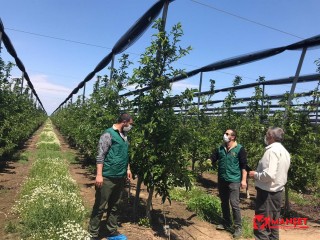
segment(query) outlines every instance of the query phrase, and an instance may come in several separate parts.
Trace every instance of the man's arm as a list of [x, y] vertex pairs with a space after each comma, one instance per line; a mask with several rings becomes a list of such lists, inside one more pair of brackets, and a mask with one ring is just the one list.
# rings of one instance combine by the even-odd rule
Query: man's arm
[[244, 148], [242, 147], [239, 152], [239, 164], [241, 171], [242, 175], [241, 184], [241, 188], [245, 189], [247, 186], [247, 173], [246, 169], [247, 163], [247, 154]]
[[98, 146], [98, 154], [96, 160], [97, 173], [96, 176], [96, 181], [95, 183], [97, 187], [101, 187], [103, 182], [102, 169], [103, 171], [103, 162], [108, 151], [111, 145], [111, 136], [109, 133], [105, 133], [101, 135]]
[[214, 165], [218, 160], [219, 156], [218, 149], [214, 149], [212, 152], [211, 157], [210, 155], [210, 159], [211, 161], [213, 167]]
[[262, 182], [268, 182], [273, 181], [276, 177], [277, 170], [278, 166], [278, 157], [276, 153], [272, 151], [267, 151], [263, 157], [264, 160], [267, 161], [267, 167], [260, 172], [255, 171], [253, 174], [253, 177], [257, 180], [261, 181]]

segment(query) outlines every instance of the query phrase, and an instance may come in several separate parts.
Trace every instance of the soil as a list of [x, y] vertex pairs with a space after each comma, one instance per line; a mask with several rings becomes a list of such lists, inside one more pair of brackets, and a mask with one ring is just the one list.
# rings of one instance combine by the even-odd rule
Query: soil
[[[123, 195], [123, 199], [121, 209], [120, 226], [119, 231], [125, 234], [130, 240], [183, 239], [212, 240], [210, 239], [225, 240], [232, 239], [232, 235], [225, 231], [217, 231], [214, 224], [202, 221], [197, 217], [195, 213], [188, 211], [183, 203], [172, 201], [171, 206], [167, 203], [161, 205], [161, 198], [153, 198], [152, 222], [151, 227], [143, 227], [134, 222], [132, 214], [134, 196], [136, 188], [136, 180], [132, 180], [130, 184], [130, 192], [128, 187]], [[9, 213], [17, 198], [21, 187], [27, 176], [33, 160], [31, 156], [28, 162], [22, 163], [9, 159], [5, 162], [0, 162], [0, 239], [7, 240], [21, 239], [17, 234], [6, 233], [5, 226], [11, 221], [17, 221], [17, 217]], [[320, 239], [320, 225], [319, 206], [315, 207], [306, 206], [301, 208], [292, 203], [292, 208], [300, 217], [304, 216], [308, 218], [308, 224], [309, 228], [305, 230], [295, 229], [280, 229], [280, 238], [284, 240], [297, 240]], [[86, 207], [91, 208], [94, 202], [94, 196], [95, 192], [94, 185], [95, 176], [87, 169], [85, 164], [80, 162], [79, 164], [70, 164], [70, 173], [79, 185], [82, 198]], [[247, 216], [252, 220], [254, 216], [254, 208], [255, 190], [252, 182], [249, 182], [249, 190], [251, 198], [247, 200], [245, 192], [241, 192], [241, 212], [243, 216]], [[205, 173], [198, 181], [199, 186], [203, 187], [208, 193], [217, 195], [217, 180], [215, 175]], [[26, 143], [23, 151], [31, 151], [35, 150], [35, 144], [42, 129], [41, 127]], [[55, 131], [61, 143], [61, 151], [72, 151], [76, 154], [78, 154], [76, 150], [70, 147], [58, 131]], [[144, 213], [144, 204], [148, 194], [145, 186], [142, 186], [140, 197], [141, 203], [139, 213], [142, 217]], [[165, 235], [164, 228], [165, 224], [170, 226], [170, 235]], [[101, 232], [102, 237], [105, 230], [102, 227]]]

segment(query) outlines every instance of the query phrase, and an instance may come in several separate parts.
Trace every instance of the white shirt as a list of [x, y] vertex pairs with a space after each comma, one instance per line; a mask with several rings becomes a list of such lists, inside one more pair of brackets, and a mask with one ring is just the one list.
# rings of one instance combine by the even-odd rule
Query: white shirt
[[285, 183], [286, 185], [288, 172], [290, 165], [290, 155], [286, 149], [284, 148], [282, 144], [278, 142], [274, 142], [266, 147], [266, 150], [262, 158], [259, 162], [256, 172], [254, 176], [255, 180], [255, 186], [263, 190], [271, 192], [277, 192], [283, 190]]

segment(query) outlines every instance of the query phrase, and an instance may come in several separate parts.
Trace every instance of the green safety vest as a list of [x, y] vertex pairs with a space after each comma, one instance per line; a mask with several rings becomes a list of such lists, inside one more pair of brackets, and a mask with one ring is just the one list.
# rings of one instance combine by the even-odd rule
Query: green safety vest
[[108, 133], [111, 135], [111, 139], [112, 143], [105, 157], [103, 165], [103, 177], [117, 178], [121, 178], [126, 176], [128, 163], [128, 149], [129, 145], [127, 141], [126, 141], [120, 136], [119, 132], [115, 130], [112, 127], [107, 129], [104, 133]]
[[219, 178], [225, 180], [223, 181], [232, 182], [240, 182], [241, 180], [241, 172], [239, 162], [239, 158], [238, 154], [240, 150], [243, 147], [239, 144], [237, 144], [237, 146], [233, 148], [228, 152], [227, 152], [225, 147], [224, 146], [220, 146], [218, 150], [219, 157], [218, 164], [218, 174]]

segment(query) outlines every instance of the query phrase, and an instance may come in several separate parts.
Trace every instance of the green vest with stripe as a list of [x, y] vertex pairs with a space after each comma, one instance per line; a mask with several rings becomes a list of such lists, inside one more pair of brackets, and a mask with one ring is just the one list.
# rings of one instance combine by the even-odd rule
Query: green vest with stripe
[[111, 140], [112, 142], [110, 147], [105, 157], [103, 167], [103, 175], [104, 177], [115, 178], [121, 178], [126, 176], [128, 163], [128, 148], [129, 146], [127, 141], [126, 141], [120, 136], [119, 132], [115, 130], [112, 127], [107, 129], [104, 133], [109, 133], [111, 136]]
[[242, 147], [239, 143], [237, 146], [233, 148], [228, 152], [226, 150], [225, 146], [220, 146], [218, 150], [219, 157], [218, 164], [218, 177], [223, 180], [229, 182], [241, 182], [241, 171], [239, 163], [239, 152]]

